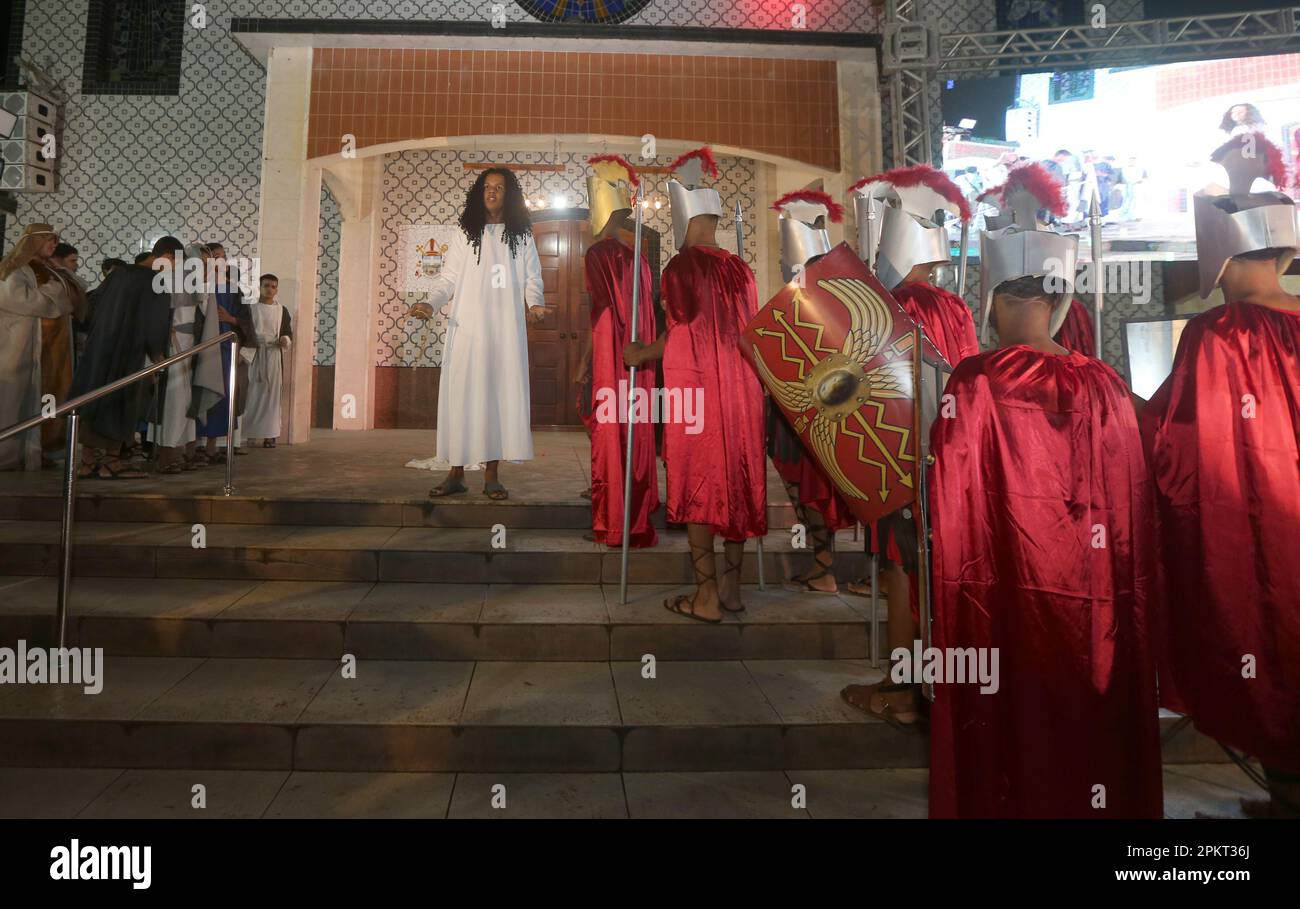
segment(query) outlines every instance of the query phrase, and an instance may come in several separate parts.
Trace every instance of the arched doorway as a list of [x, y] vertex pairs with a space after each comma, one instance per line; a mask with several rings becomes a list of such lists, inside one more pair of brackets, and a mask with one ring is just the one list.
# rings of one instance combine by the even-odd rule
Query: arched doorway
[[[540, 429], [579, 429], [583, 426], [577, 412], [577, 389], [571, 380], [591, 331], [591, 306], [584, 279], [584, 258], [592, 239], [587, 209], [549, 210], [533, 216], [533, 232], [542, 266], [545, 298], [549, 310], [545, 320], [529, 327], [530, 395], [533, 427]], [[653, 282], [644, 299], [645, 305], [657, 306], [660, 269], [660, 235], [650, 227], [642, 226], [642, 250], [650, 266]], [[622, 238], [631, 245], [634, 235], [627, 231]]]

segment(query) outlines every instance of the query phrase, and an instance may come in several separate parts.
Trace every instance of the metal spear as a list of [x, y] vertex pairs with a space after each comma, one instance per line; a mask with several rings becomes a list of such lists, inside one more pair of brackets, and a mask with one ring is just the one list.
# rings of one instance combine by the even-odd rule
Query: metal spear
[[[626, 447], [624, 457], [624, 476], [620, 592], [620, 604], [627, 604], [627, 584], [629, 553], [630, 515], [633, 473], [633, 448], [635, 423], [633, 403], [636, 384], [637, 367], [631, 365], [628, 369], [627, 404], [628, 417]], [[633, 201], [634, 217], [633, 275], [632, 280], [630, 342], [638, 341], [640, 283], [641, 239], [642, 217], [643, 208], [639, 198]]]
[[[741, 205], [737, 200], [735, 207], [734, 219], [736, 232], [737, 254], [744, 262], [745, 257], [744, 244], [745, 238], [743, 216]], [[758, 564], [758, 584], [759, 590], [764, 590], [765, 586], [764, 573], [764, 563], [763, 539], [760, 535], [756, 540]]]

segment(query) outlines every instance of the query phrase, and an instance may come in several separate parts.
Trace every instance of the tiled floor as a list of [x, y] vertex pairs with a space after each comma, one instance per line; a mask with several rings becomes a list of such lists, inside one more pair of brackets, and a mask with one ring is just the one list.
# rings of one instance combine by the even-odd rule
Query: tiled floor
[[[795, 771], [777, 772], [541, 774], [357, 773], [0, 768], [0, 817], [154, 817], [177, 818], [258, 817], [584, 818], [588, 817], [921, 818], [927, 815], [927, 773], [923, 770]], [[1172, 818], [1191, 818], [1200, 813], [1222, 817], [1240, 817], [1239, 798], [1258, 798], [1261, 793], [1235, 765], [1172, 765], [1165, 770], [1165, 814]]]
[[[425, 502], [429, 489], [442, 478], [440, 473], [403, 467], [409, 460], [429, 457], [434, 450], [436, 432], [425, 430], [376, 430], [365, 432], [314, 430], [308, 444], [254, 450], [249, 456], [236, 458], [234, 481], [236, 497], [381, 502]], [[515, 504], [588, 504], [579, 494], [590, 484], [590, 446], [584, 432], [537, 431], [533, 433], [535, 456], [531, 462], [501, 465], [501, 478]], [[144, 496], [222, 496], [224, 465], [180, 474], [128, 481], [86, 481], [79, 487], [81, 495]], [[61, 495], [62, 470], [49, 469], [35, 473], [16, 471], [0, 472], [0, 495]], [[480, 493], [482, 473], [469, 472], [467, 482], [470, 493], [438, 500], [440, 506], [456, 507], [488, 502]], [[788, 501], [779, 479], [769, 465], [769, 502], [776, 503]], [[661, 490], [663, 466], [659, 464]]]

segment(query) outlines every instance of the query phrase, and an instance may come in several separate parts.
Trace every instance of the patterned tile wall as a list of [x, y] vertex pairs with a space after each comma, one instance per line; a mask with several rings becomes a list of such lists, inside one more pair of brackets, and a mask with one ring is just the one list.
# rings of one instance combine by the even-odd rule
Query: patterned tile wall
[[314, 366], [332, 366], [335, 362], [335, 345], [339, 289], [338, 280], [338, 262], [340, 251], [342, 216], [337, 203], [328, 187], [322, 181], [319, 227], [318, 263], [316, 297], [316, 324]]
[[[130, 254], [163, 233], [174, 233], [186, 240], [222, 238], [230, 255], [256, 256], [265, 80], [263, 70], [238, 46], [227, 30], [231, 17], [381, 19], [478, 21], [490, 16], [491, 4], [464, 0], [207, 0], [207, 28], [186, 27], [179, 95], [172, 97], [80, 95], [89, 0], [27, 0], [22, 50], [45, 68], [70, 96], [65, 108], [57, 190], [47, 194], [19, 194], [16, 224], [51, 220], [80, 251], [84, 262], [83, 277], [95, 284], [99, 259]], [[640, 25], [788, 28], [789, 3], [770, 0], [656, 0], [629, 22]], [[869, 0], [827, 0], [806, 4], [808, 30], [878, 32], [879, 15]], [[507, 3], [510, 21], [527, 21], [523, 11]], [[7, 230], [7, 243], [21, 231]], [[263, 262], [270, 271], [285, 266]]]
[[[380, 266], [380, 326], [376, 352], [376, 366], [439, 366], [446, 326], [441, 319], [429, 324], [408, 325], [403, 313], [424, 295], [401, 292], [397, 256], [401, 228], [413, 224], [455, 224], [462, 210], [466, 195], [479, 173], [464, 167], [466, 161], [483, 161], [485, 156], [454, 150], [412, 150], [385, 156], [383, 222], [380, 245], [385, 254]], [[525, 196], [567, 194], [576, 207], [585, 208], [589, 153], [493, 152], [489, 158], [493, 163], [563, 165], [564, 172], [517, 171]], [[718, 157], [719, 179], [705, 182], [720, 192], [724, 210], [731, 213], [739, 200], [746, 219], [746, 258], [753, 266], [757, 254], [756, 169], [753, 160]], [[661, 209], [647, 208], [645, 223], [662, 235], [661, 266], [673, 255], [672, 233], [663, 174], [645, 174], [643, 180], [656, 182], [658, 190], [646, 190], [648, 201], [661, 200]], [[728, 218], [719, 228], [720, 242], [726, 235], [734, 244], [734, 233], [722, 231], [732, 226]], [[644, 165], [667, 165], [673, 156], [665, 156]], [[545, 218], [539, 211], [534, 220]]]

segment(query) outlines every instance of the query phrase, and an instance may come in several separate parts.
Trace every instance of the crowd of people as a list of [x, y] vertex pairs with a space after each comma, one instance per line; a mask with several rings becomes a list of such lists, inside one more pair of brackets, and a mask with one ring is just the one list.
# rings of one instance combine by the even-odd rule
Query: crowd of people
[[[1231, 190], [1197, 193], [1195, 214], [1203, 298], [1219, 286], [1228, 302], [1190, 320], [1169, 377], [1149, 403], [1136, 399], [1123, 379], [1070, 334], [1079, 238], [1050, 229], [1045, 217], [1068, 218], [1071, 184], [1063, 169], [1032, 162], [1011, 167], [1001, 185], [986, 189], [978, 324], [963, 298], [936, 286], [936, 270], [951, 264], [944, 217], [969, 225], [974, 215], [967, 188], [923, 164], [864, 178], [849, 190], [859, 214], [858, 249], [831, 246], [827, 226], [842, 210], [830, 195], [807, 189], [776, 199], [786, 296], [761, 309], [750, 266], [716, 241], [722, 198], [704, 179], [718, 174], [709, 148], [688, 152], [669, 165], [674, 254], [661, 276], [665, 331], [655, 333], [648, 262], [635, 256], [636, 168], [618, 155], [593, 157], [589, 191], [593, 243], [584, 258], [593, 338], [578, 374], [591, 434], [591, 539], [612, 546], [656, 546], [651, 514], [660, 506], [655, 433], [634, 408], [602, 416], [597, 401], [657, 387], [700, 396], [702, 423], [668, 418], [663, 426], [666, 520], [686, 527], [695, 587], [662, 603], [675, 617], [712, 624], [748, 609], [741, 581], [747, 540], [768, 534], [767, 458], [771, 458], [812, 544], [812, 565], [785, 583], [802, 594], [835, 594], [835, 532], [851, 525], [878, 489], [857, 479], [866, 465], [884, 466], [903, 451], [875, 440], [864, 410], [920, 395], [899, 326], [917, 325], [952, 370], [930, 438], [929, 497], [870, 522], [866, 539], [886, 595], [891, 666], [881, 681], [844, 688], [843, 702], [911, 735], [930, 727], [930, 814], [943, 817], [1159, 817], [1163, 809], [1158, 704], [1189, 715], [1203, 732], [1260, 760], [1269, 783], [1271, 815], [1300, 817], [1300, 572], [1286, 542], [1300, 538], [1300, 411], [1300, 298], [1283, 291], [1278, 277], [1300, 250], [1294, 203], [1279, 193], [1250, 193], [1254, 178], [1284, 181], [1244, 132], [1237, 146], [1216, 151]], [[47, 378], [68, 373], [46, 354], [43, 320], [78, 319], [87, 337], [63, 396], [89, 392], [231, 328], [251, 353], [241, 429], [272, 444], [278, 432], [282, 353], [292, 333], [273, 275], [262, 275], [258, 303], [244, 305], [220, 244], [188, 248], [165, 236], [137, 264], [117, 264], [89, 294], [69, 269], [77, 263], [49, 225], [31, 225], [0, 266], [3, 419], [37, 411]], [[508, 499], [499, 463], [532, 458], [527, 324], [547, 317], [538, 253], [519, 182], [507, 168], [489, 167], [475, 181], [431, 299], [411, 308], [416, 319], [447, 310], [436, 446], [448, 473], [429, 493], [434, 500], [467, 493], [466, 466], [485, 465], [484, 496]], [[212, 356], [85, 406], [84, 477], [145, 476], [128, 455], [137, 433], [159, 448], [159, 473], [198, 468], [231, 427], [221, 421], [232, 360]], [[158, 288], [158, 279], [198, 258], [214, 278], [197, 291]], [[991, 677], [949, 677], [941, 668], [970, 653], [993, 664]], [[38, 433], [2, 449], [7, 467], [41, 455]], [[941, 656], [937, 678], [925, 679], [912, 657], [925, 641]], [[920, 625], [921, 590], [931, 590], [933, 638]], [[774, 372], [797, 348], [807, 359], [792, 376]], [[844, 319], [818, 319], [816, 305], [843, 307]], [[765, 360], [759, 329], [783, 339]], [[800, 300], [807, 308], [777, 317], [779, 300]], [[918, 456], [903, 484], [917, 490]], [[838, 425], [857, 443], [836, 447]], [[716, 539], [722, 537], [723, 574], [717, 575]], [[868, 433], [848, 432], [851, 414]], [[628, 443], [628, 421], [644, 425]]]
[[[203, 468], [221, 456], [220, 446], [230, 440], [228, 392], [233, 368], [237, 422], [233, 434], [236, 453], [247, 453], [252, 440], [272, 448], [281, 433], [282, 356], [292, 337], [290, 313], [276, 300], [279, 279], [271, 273], [260, 276], [257, 303], [245, 302], [239, 275], [220, 241], [186, 247], [175, 237], [164, 236], [130, 263], [116, 257], [102, 260], [100, 283], [91, 290], [78, 275], [80, 253], [48, 224], [29, 224], [0, 266], [0, 429], [39, 414], [50, 417], [54, 408], [232, 330], [236, 334], [241, 358], [234, 364], [230, 342], [214, 345], [78, 409], [82, 422], [80, 479], [123, 480], [181, 473]], [[0, 442], [0, 469], [37, 469], [56, 465], [65, 454], [65, 421], [48, 417], [39, 429]], [[184, 277], [199, 273], [197, 285]]]

